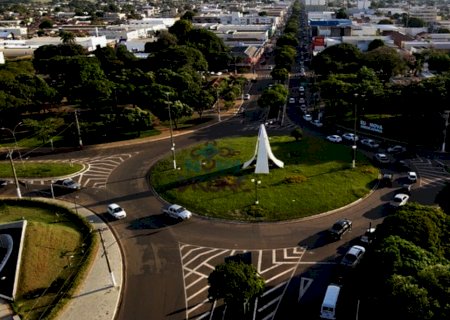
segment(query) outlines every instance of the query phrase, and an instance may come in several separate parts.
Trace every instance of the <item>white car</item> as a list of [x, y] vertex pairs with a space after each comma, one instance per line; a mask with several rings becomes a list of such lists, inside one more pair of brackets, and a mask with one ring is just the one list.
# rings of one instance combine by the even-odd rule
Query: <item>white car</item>
[[361, 141], [361, 145], [362, 144], [370, 148], [374, 149], [379, 147], [379, 145], [375, 140], [369, 139], [362, 139]]
[[303, 86], [300, 86], [299, 89], [300, 92], [304, 92], [305, 90]]
[[344, 133], [342, 136], [343, 139], [350, 141], [358, 141], [359, 139], [360, 138], [356, 135], [352, 133]]
[[126, 218], [126, 214], [125, 210], [115, 203], [113, 203], [108, 205], [107, 210], [108, 214], [117, 219], [121, 219]]
[[361, 260], [366, 250], [364, 247], [357, 245], [353, 245], [347, 252], [344, 256], [341, 261], [341, 265], [348, 267], [354, 268]]
[[192, 214], [192, 213], [185, 208], [181, 206], [176, 204], [172, 204], [167, 208], [163, 209], [163, 213], [167, 214], [170, 217], [183, 220], [191, 218]]
[[295, 103], [295, 98], [291, 98], [293, 97], [289, 98], [289, 103], [291, 104]]
[[319, 121], [321, 120], [315, 119], [317, 120], [313, 120], [312, 123], [312, 124], [317, 127], [321, 127], [324, 125]]
[[53, 182], [53, 185], [63, 187], [69, 189], [75, 190], [79, 190], [81, 187], [79, 183], [70, 178], [65, 179], [59, 180]]
[[380, 163], [386, 164], [390, 162], [390, 160], [388, 156], [386, 154], [382, 153], [379, 153], [375, 154], [375, 159]]
[[326, 137], [326, 141], [327, 139], [328, 141], [337, 143], [342, 142], [342, 138], [338, 135], [330, 135]]
[[409, 171], [407, 174], [407, 177], [409, 181], [415, 183], [417, 180], [417, 173], [413, 171]]
[[308, 121], [312, 121], [312, 116], [309, 114], [305, 114], [303, 117], [304, 120]]
[[251, 98], [250, 94], [244, 94], [243, 98], [245, 99], [243, 100], [250, 100], [250, 96]]
[[409, 195], [401, 193], [397, 194], [396, 194], [393, 199], [390, 203], [391, 207], [397, 208], [398, 207], [404, 206], [408, 201], [409, 199]]
[[406, 148], [402, 146], [398, 145], [396, 145], [394, 146], [388, 147], [387, 150], [388, 153], [401, 153], [406, 151]]
[[304, 104], [305, 103], [305, 99], [303, 98], [299, 98], [299, 102], [300, 104]]

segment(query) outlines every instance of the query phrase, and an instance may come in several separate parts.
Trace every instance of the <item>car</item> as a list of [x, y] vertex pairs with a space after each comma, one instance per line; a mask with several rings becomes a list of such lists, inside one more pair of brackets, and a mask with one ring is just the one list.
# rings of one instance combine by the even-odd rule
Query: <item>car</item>
[[305, 114], [303, 117], [304, 120], [308, 121], [312, 121], [312, 116], [309, 114]]
[[400, 193], [396, 194], [390, 203], [390, 206], [395, 208], [403, 206], [407, 203], [409, 199], [409, 195], [403, 193]]
[[407, 174], [407, 178], [410, 182], [414, 183], [417, 182], [417, 173], [413, 171], [409, 171]]
[[343, 266], [353, 268], [357, 266], [360, 262], [363, 257], [366, 250], [364, 247], [357, 245], [353, 245], [347, 252], [343, 257], [340, 263]]
[[168, 207], [163, 209], [163, 213], [167, 214], [169, 217], [181, 220], [185, 220], [191, 218], [192, 214], [192, 213], [185, 208], [181, 206], [176, 204], [173, 204]]
[[342, 136], [342, 138], [348, 141], [358, 141], [359, 139], [360, 138], [356, 135], [352, 133], [344, 133]]
[[8, 185], [8, 181], [6, 180], [0, 180], [0, 187], [4, 187]]
[[411, 196], [412, 184], [403, 184], [401, 188], [397, 191], [397, 193], [401, 193], [406, 194], [410, 196]]
[[406, 148], [402, 146], [398, 145], [394, 145], [396, 146], [391, 146], [387, 148], [387, 152], [390, 153], [401, 153], [406, 152]]
[[65, 179], [57, 180], [52, 184], [55, 186], [57, 186], [73, 190], [79, 190], [81, 187], [79, 183], [70, 178]]
[[336, 239], [341, 239], [343, 235], [352, 229], [352, 221], [348, 219], [344, 218], [335, 222], [332, 227], [328, 230], [329, 235], [333, 238]]
[[389, 173], [384, 173], [381, 178], [380, 181], [380, 187], [386, 186], [388, 187], [392, 187], [393, 181], [393, 174]]
[[379, 143], [378, 144], [375, 140], [369, 139], [363, 139], [359, 142], [361, 142], [361, 144], [366, 146], [372, 149], [378, 148], [380, 146]]
[[300, 86], [299, 89], [300, 92], [304, 92], [305, 90], [303, 86]]
[[301, 106], [300, 104], [300, 108], [302, 112], [306, 112], [307, 111], [307, 107], [306, 104], [302, 104]]
[[363, 246], [366, 246], [372, 244], [372, 243], [375, 239], [376, 235], [376, 228], [374, 227], [369, 227], [365, 232], [360, 238], [360, 241]]
[[327, 140], [331, 142], [336, 142], [334, 143], [342, 142], [342, 138], [338, 135], [330, 135], [326, 137], [326, 141]]
[[289, 103], [291, 104], [295, 103], [295, 98], [291, 97], [290, 99], [289, 97]]
[[113, 203], [108, 205], [107, 210], [108, 214], [117, 219], [122, 219], [126, 218], [126, 213], [124, 209], [117, 204], [115, 203]]
[[322, 127], [324, 125], [319, 121], [321, 120], [315, 119], [317, 120], [314, 120], [311, 122], [314, 126], [318, 127]]
[[243, 98], [245, 99], [243, 100], [250, 100], [250, 96], [251, 98], [250, 94], [244, 94]]
[[385, 164], [390, 163], [390, 159], [389, 158], [386, 154], [382, 153], [376, 153], [375, 156], [375, 160], [382, 164]]
[[401, 171], [410, 171], [410, 167], [409, 167], [407, 162], [405, 160], [397, 159], [394, 164], [396, 170]]
[[305, 102], [305, 99], [302, 97], [299, 98], [299, 103], [302, 104], [306, 103]]

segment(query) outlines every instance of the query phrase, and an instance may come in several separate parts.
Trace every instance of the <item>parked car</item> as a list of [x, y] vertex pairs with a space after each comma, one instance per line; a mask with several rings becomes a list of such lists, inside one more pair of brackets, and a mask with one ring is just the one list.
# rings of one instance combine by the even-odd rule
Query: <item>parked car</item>
[[327, 139], [328, 141], [337, 143], [342, 142], [342, 138], [338, 135], [330, 135], [326, 137], [326, 141]]
[[305, 114], [303, 117], [304, 120], [308, 121], [312, 121], [312, 116], [309, 114]]
[[341, 265], [348, 267], [354, 268], [355, 267], [359, 264], [366, 250], [364, 247], [357, 245], [353, 245], [347, 252], [344, 256], [341, 261]]
[[244, 100], [250, 100], [251, 97], [250, 94], [244, 94]]
[[303, 86], [300, 86], [299, 89], [300, 92], [304, 92], [305, 90]]
[[411, 194], [412, 184], [403, 184], [403, 185], [397, 192], [397, 193], [401, 193], [406, 194], [410, 196]]
[[375, 140], [371, 139], [363, 139], [359, 142], [361, 142], [361, 144], [366, 146], [372, 149], [378, 148], [380, 145]]
[[79, 190], [81, 187], [79, 183], [70, 178], [65, 179], [59, 180], [58, 180], [53, 183], [54, 186], [56, 186], [74, 190]]
[[352, 222], [348, 219], [344, 218], [339, 220], [334, 223], [332, 227], [328, 230], [328, 232], [332, 238], [337, 239], [341, 239], [344, 234], [350, 230], [351, 230], [352, 226]]
[[358, 141], [359, 139], [360, 138], [356, 135], [352, 133], [344, 133], [342, 136], [342, 138], [348, 141]]
[[401, 153], [406, 151], [406, 148], [402, 146], [398, 145], [394, 145], [396, 146], [391, 146], [387, 148], [387, 152], [390, 153]]
[[192, 214], [192, 213], [185, 208], [181, 206], [176, 204], [172, 204], [167, 208], [163, 209], [163, 213], [167, 214], [170, 217], [183, 220], [191, 218]]
[[307, 106], [304, 104], [303, 103], [300, 107], [300, 108], [302, 112], [306, 112], [307, 110]]
[[382, 187], [386, 186], [387, 187], [392, 187], [393, 181], [393, 174], [388, 173], [384, 173], [381, 178], [380, 182], [380, 186]]
[[301, 97], [300, 99], [299, 97], [299, 102], [300, 104], [304, 104], [305, 103], [305, 99]]
[[318, 127], [322, 127], [324, 125], [319, 121], [321, 120], [315, 119], [317, 120], [314, 120], [311, 122], [314, 126]]
[[293, 104], [294, 102], [295, 104], [295, 98], [291, 97], [290, 99], [289, 97], [289, 103]]
[[401, 171], [410, 171], [410, 168], [405, 160], [396, 160], [394, 164], [396, 169], [396, 170]]
[[376, 153], [375, 156], [375, 160], [382, 164], [388, 164], [390, 161], [389, 157], [386, 154], [382, 153]]
[[407, 178], [410, 182], [414, 183], [417, 182], [417, 173], [413, 171], [409, 171], [407, 174]]
[[113, 203], [108, 205], [107, 210], [108, 214], [117, 219], [122, 219], [126, 218], [126, 214], [125, 210], [115, 203]]
[[376, 228], [374, 227], [369, 227], [365, 232], [360, 238], [360, 241], [363, 246], [366, 246], [372, 244], [372, 243], [375, 239], [376, 235]]

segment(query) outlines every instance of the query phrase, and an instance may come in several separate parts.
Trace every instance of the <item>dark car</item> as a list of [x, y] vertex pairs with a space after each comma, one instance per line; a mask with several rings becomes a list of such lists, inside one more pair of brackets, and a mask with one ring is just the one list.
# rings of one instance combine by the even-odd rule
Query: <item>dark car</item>
[[380, 181], [380, 187], [392, 187], [393, 181], [393, 174], [388, 173], [384, 173], [381, 178]]
[[4, 187], [8, 185], [8, 181], [6, 180], [0, 180], [0, 187]]
[[329, 235], [334, 239], [341, 239], [344, 234], [350, 230], [351, 230], [352, 226], [352, 221], [349, 220], [344, 218], [339, 220], [334, 223], [332, 227], [328, 230]]

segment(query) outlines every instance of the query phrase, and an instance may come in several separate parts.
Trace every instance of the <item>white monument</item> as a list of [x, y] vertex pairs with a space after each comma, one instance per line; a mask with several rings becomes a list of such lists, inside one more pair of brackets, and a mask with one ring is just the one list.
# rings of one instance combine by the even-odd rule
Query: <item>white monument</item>
[[269, 158], [278, 168], [283, 168], [285, 163], [276, 158], [273, 154], [270, 146], [268, 136], [264, 124], [261, 124], [260, 127], [254, 155], [250, 160], [244, 163], [242, 168], [244, 169], [248, 167], [256, 160], [255, 173], [260, 173], [269, 174]]

